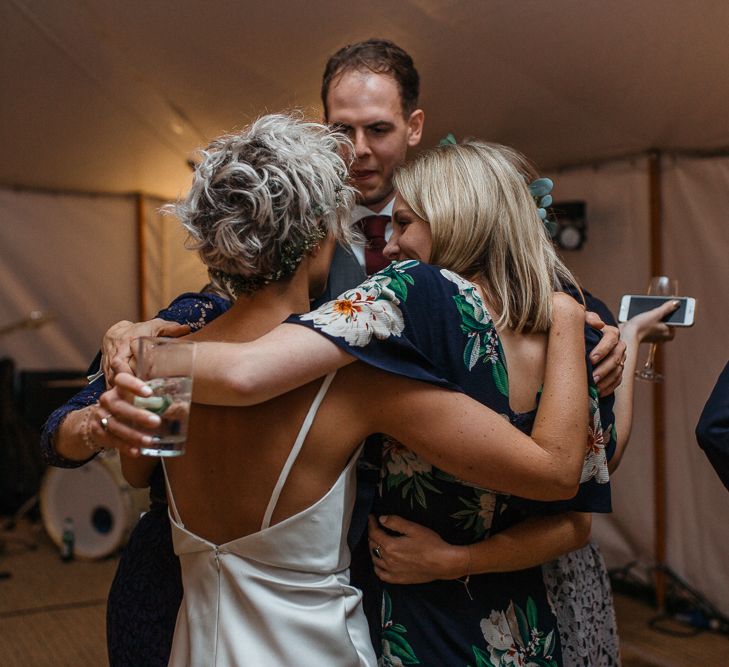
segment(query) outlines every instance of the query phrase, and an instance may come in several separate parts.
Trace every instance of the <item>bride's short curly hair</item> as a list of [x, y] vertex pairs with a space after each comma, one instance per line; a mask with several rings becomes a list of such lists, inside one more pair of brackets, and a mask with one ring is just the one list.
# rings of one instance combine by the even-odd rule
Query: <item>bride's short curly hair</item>
[[[334, 132], [324, 125], [305, 121], [294, 115], [275, 114], [263, 116], [241, 131], [218, 138], [200, 152], [201, 158], [195, 169], [192, 186], [186, 197], [166, 209], [179, 218], [189, 234], [188, 246], [197, 251], [212, 274], [221, 272], [250, 279], [268, 279], [281, 273], [282, 263], [291, 262], [292, 248], [307, 247], [308, 240], [330, 231], [338, 241], [349, 244], [355, 235], [351, 222], [351, 210], [354, 205], [355, 191], [348, 183], [348, 165], [344, 156], [353, 154], [349, 140], [342, 134]], [[301, 257], [293, 257], [296, 265]]]

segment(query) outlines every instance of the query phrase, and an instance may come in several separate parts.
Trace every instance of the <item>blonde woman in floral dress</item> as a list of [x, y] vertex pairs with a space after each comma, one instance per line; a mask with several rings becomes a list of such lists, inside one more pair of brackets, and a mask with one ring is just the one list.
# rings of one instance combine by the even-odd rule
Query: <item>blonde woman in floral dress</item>
[[[423, 241], [413, 260], [395, 264], [310, 314], [296, 317], [252, 345], [201, 344], [194, 400], [215, 404], [254, 404], [297, 386], [355, 358], [395, 375], [462, 389], [526, 433], [545, 426], [535, 409], [543, 378], [553, 289], [572, 279], [555, 255], [510, 150], [474, 142], [463, 145], [442, 147], [424, 154], [397, 176], [405, 193], [396, 204], [396, 224], [409, 227], [409, 238]], [[559, 634], [538, 567], [511, 573], [472, 575], [471, 562], [463, 561], [463, 581], [440, 581], [408, 586], [384, 584], [382, 663], [436, 665], [522, 663], [561, 665]], [[468, 545], [519, 523], [528, 512], [521, 502], [448, 474], [441, 459], [421, 455], [391, 439], [386, 447], [378, 514], [398, 515], [426, 526], [451, 543]], [[590, 403], [592, 444], [584, 461], [581, 490], [573, 501], [551, 511], [604, 511], [610, 506], [604, 443], [611, 439], [610, 414], [601, 423], [594, 386], [582, 400]], [[417, 182], [420, 195], [409, 197], [401, 179], [409, 175]], [[111, 401], [105, 405], [134, 421], [134, 413]], [[122, 389], [140, 389], [132, 378], [119, 376]], [[508, 492], [508, 479], [497, 480], [489, 487]], [[373, 554], [387, 563], [388, 553], [375, 543]], [[427, 265], [417, 260], [441, 263], [454, 271]], [[542, 403], [551, 392], [542, 388]]]

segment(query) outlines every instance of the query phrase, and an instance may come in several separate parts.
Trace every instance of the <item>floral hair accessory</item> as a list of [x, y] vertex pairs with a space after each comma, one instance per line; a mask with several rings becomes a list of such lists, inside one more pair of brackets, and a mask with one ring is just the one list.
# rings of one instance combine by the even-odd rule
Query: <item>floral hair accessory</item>
[[279, 251], [279, 268], [275, 271], [265, 275], [253, 276], [245, 276], [238, 274], [232, 274], [216, 269], [208, 269], [209, 276], [227, 292], [237, 298], [242, 294], [250, 294], [271, 283], [279, 281], [293, 275], [304, 256], [322, 241], [328, 234], [327, 228], [323, 225], [319, 225], [307, 235], [284, 241]]
[[452, 133], [449, 133], [438, 142], [440, 146], [452, 145], [456, 145], [457, 141], [455, 137]]
[[541, 178], [537, 178], [528, 185], [528, 189], [536, 204], [538, 214], [548, 231], [550, 236], [554, 237], [556, 230], [556, 222], [547, 219], [547, 208], [552, 205], [553, 199], [550, 193], [555, 185], [551, 179], [545, 177]]

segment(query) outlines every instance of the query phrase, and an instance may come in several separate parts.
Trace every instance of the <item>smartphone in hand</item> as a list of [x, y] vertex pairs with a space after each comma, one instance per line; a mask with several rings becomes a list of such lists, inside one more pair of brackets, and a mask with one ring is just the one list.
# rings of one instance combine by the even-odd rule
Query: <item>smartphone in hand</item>
[[624, 295], [621, 299], [618, 321], [624, 322], [639, 314], [655, 308], [669, 301], [678, 300], [680, 303], [679, 307], [663, 320], [668, 326], [676, 326], [689, 327], [694, 325], [695, 299], [690, 297], [635, 295]]

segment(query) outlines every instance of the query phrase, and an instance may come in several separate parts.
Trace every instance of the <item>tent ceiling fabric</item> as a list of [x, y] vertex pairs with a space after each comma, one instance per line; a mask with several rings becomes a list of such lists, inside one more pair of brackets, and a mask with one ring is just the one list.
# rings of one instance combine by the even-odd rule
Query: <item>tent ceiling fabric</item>
[[422, 77], [422, 104], [427, 113], [426, 147], [444, 134], [475, 135], [516, 146], [546, 168], [599, 160], [656, 147], [664, 149], [717, 149], [729, 146], [729, 39], [729, 3], [724, 0], [698, 0], [690, 3], [673, 0], [553, 0], [372, 0], [364, 4], [327, 0], [214, 1], [170, 0], [120, 2], [113, 0], [8, 0], [0, 5], [2, 112], [1, 135], [5, 158], [0, 165], [0, 185], [105, 192], [142, 191], [167, 197], [174, 196], [190, 182], [186, 161], [197, 146], [263, 112], [299, 107], [317, 118], [321, 113], [318, 97], [321, 74], [327, 55], [346, 43], [378, 35], [395, 40], [413, 55]]

